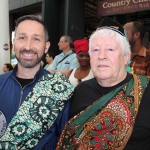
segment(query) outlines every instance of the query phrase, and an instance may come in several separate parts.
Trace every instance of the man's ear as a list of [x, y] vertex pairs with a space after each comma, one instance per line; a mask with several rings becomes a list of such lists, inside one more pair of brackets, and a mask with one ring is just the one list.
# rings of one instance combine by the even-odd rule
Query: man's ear
[[136, 32], [135, 31], [134, 36], [136, 39], [140, 38], [140, 32]]
[[15, 51], [14, 44], [15, 40], [14, 38], [13, 41], [12, 48], [15, 53]]
[[125, 65], [129, 65], [128, 64], [131, 58], [131, 54], [126, 54], [125, 56], [124, 54], [124, 59]]
[[68, 42], [66, 42], [68, 46], [71, 44], [67, 41]]
[[50, 42], [46, 42], [45, 54], [46, 53], [47, 53], [50, 46]]

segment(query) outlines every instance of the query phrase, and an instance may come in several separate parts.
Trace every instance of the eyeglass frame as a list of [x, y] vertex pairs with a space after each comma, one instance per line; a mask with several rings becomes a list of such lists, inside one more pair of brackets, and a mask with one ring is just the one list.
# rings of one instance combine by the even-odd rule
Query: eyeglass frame
[[69, 42], [65, 40], [60, 40], [59, 43], [64, 42]]

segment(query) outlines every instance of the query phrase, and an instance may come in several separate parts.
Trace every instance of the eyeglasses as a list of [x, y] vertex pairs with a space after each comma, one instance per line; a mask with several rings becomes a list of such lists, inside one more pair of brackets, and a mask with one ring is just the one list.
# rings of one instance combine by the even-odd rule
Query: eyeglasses
[[68, 41], [62, 40], [60, 40], [59, 43], [63, 42], [67, 42]]
[[90, 57], [89, 54], [79, 54], [77, 55], [81, 58], [85, 57], [88, 58]]

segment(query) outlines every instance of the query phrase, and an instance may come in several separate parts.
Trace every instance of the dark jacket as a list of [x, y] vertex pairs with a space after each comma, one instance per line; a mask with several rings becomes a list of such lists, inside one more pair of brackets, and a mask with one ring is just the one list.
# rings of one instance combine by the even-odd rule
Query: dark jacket
[[[50, 73], [41, 67], [37, 73], [36, 74], [32, 82], [22, 88], [19, 82], [17, 81], [16, 74], [18, 68], [16, 66], [13, 71], [11, 71], [5, 74], [0, 75], [0, 115], [3, 117], [0, 117], [0, 123], [3, 119], [3, 127], [4, 125], [3, 131], [0, 131], [0, 138], [3, 133], [4, 133], [5, 129], [5, 123], [7, 128], [7, 126], [15, 115], [18, 110], [20, 106], [23, 102], [28, 94], [32, 90], [35, 85], [43, 75], [49, 74]], [[48, 131], [41, 139], [38, 144], [34, 149], [35, 150], [47, 149], [46, 148], [46, 147], [51, 150], [55, 149], [56, 144], [58, 139], [65, 124], [68, 120], [68, 114], [70, 106], [70, 102], [68, 102], [65, 106], [65, 107], [59, 115], [56, 120], [52, 126]]]

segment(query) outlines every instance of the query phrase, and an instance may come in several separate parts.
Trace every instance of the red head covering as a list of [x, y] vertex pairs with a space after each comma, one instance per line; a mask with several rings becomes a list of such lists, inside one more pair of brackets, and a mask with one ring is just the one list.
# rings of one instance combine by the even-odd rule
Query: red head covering
[[88, 52], [89, 48], [89, 44], [88, 40], [82, 39], [78, 40], [76, 40], [74, 41], [75, 53], [77, 54], [82, 51], [83, 52]]

